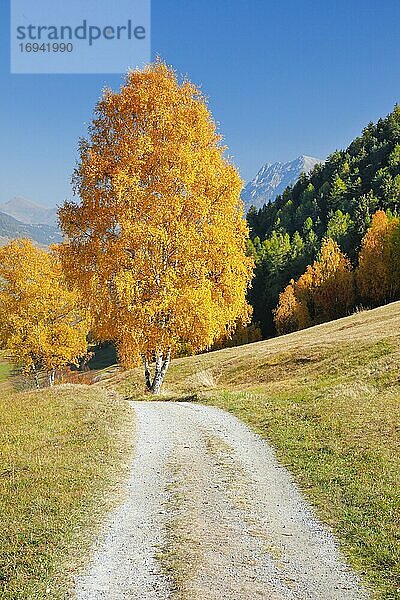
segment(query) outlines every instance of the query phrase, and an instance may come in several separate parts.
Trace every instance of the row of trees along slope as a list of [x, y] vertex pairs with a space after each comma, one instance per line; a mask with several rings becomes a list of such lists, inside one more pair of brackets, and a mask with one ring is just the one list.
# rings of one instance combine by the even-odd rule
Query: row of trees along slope
[[341, 250], [338, 243], [329, 238], [324, 239], [318, 259], [308, 266], [305, 272], [297, 281], [291, 280], [289, 284], [279, 296], [279, 304], [274, 313], [275, 326], [279, 334], [287, 333], [326, 321], [345, 316], [353, 311], [357, 305], [372, 306], [384, 304], [400, 298], [400, 218], [378, 211], [372, 217], [372, 223], [362, 241], [357, 266], [354, 270], [351, 262]]
[[[67, 278], [78, 290], [92, 317], [92, 330], [97, 340], [115, 340], [120, 361], [124, 367], [134, 366], [140, 358], [143, 362], [146, 387], [158, 394], [172, 355], [183, 348], [192, 353], [210, 347], [216, 339], [234, 330], [238, 320], [246, 324], [250, 314], [246, 292], [252, 277], [253, 259], [246, 255], [247, 226], [240, 197], [242, 183], [236, 169], [223, 154], [225, 150], [201, 92], [187, 80], [180, 83], [174, 73], [161, 60], [141, 71], [130, 72], [119, 92], [106, 90], [95, 108], [95, 117], [89, 131], [89, 137], [80, 142], [80, 160], [73, 179], [75, 193], [80, 197], [79, 202], [66, 202], [59, 214], [65, 240], [58, 250]], [[149, 364], [155, 360], [155, 371], [151, 376]]]
[[375, 124], [371, 123], [365, 128], [361, 136], [356, 138], [346, 150], [336, 151], [322, 164], [316, 166], [310, 174], [301, 176], [295, 185], [286, 189], [275, 201], [258, 210], [250, 209], [247, 217], [251, 233], [248, 252], [256, 261], [255, 277], [248, 297], [254, 309], [254, 320], [260, 322], [264, 336], [274, 334], [273, 311], [277, 305], [280, 292], [288, 285], [291, 279], [297, 279], [318, 257], [324, 239], [329, 238], [336, 242], [348, 257], [352, 266], [356, 268], [362, 239], [371, 224], [372, 216], [378, 210], [388, 211], [388, 214], [397, 214], [400, 202], [400, 106], [395, 106], [393, 112]]

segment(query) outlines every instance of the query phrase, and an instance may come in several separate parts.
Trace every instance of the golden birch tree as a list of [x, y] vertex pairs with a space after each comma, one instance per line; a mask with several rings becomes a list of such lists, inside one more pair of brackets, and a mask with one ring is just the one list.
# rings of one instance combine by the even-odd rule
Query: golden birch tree
[[[246, 256], [247, 228], [240, 199], [241, 181], [235, 168], [224, 155], [224, 149], [202, 93], [188, 81], [179, 82], [175, 73], [158, 60], [143, 70], [130, 72], [119, 92], [105, 90], [96, 107], [88, 138], [80, 142], [80, 160], [73, 177], [74, 189], [80, 200], [66, 203], [59, 213], [61, 226], [66, 237], [59, 250], [64, 269], [79, 286], [93, 316], [95, 334], [99, 340], [115, 340], [122, 366], [129, 367], [143, 360], [147, 389], [158, 394], [171, 356], [183, 343], [193, 352], [207, 348], [222, 335], [233, 331], [238, 318], [247, 323], [249, 311], [245, 296], [252, 274], [252, 260]], [[149, 363], [155, 359], [154, 378], [150, 374]]]
[[399, 218], [389, 218], [385, 212], [380, 210], [373, 215], [371, 226], [366, 233], [363, 239], [359, 256], [359, 265], [355, 275], [359, 294], [362, 301], [373, 306], [398, 299], [400, 295], [399, 261], [400, 257]]
[[314, 262], [313, 267], [313, 284], [312, 295], [314, 306], [316, 321], [327, 321], [348, 315], [354, 307], [355, 300], [354, 277], [351, 264], [348, 258], [340, 249], [339, 245], [334, 240], [327, 238], [322, 245], [319, 260]]
[[75, 291], [69, 289], [64, 279], [59, 259], [54, 253], [41, 250], [34, 246], [30, 240], [15, 240], [0, 249], [0, 342], [2, 347], [7, 349], [17, 364], [23, 368], [24, 372], [34, 374], [37, 387], [39, 385], [38, 374], [42, 369], [48, 374], [49, 384], [53, 384], [56, 370], [69, 363], [74, 363], [88, 351], [86, 337], [90, 325], [86, 314], [79, 306], [79, 300]]
[[277, 332], [280, 335], [290, 333], [306, 327], [310, 325], [310, 318], [306, 304], [300, 300], [296, 294], [297, 289], [294, 280], [292, 279], [284, 291], [280, 293], [278, 305], [274, 312], [274, 320]]
[[279, 297], [279, 302], [274, 314], [275, 325], [279, 334], [288, 333], [318, 323], [344, 316], [350, 312], [354, 306], [355, 301], [354, 278], [350, 261], [341, 251], [339, 245], [328, 237], [322, 244], [319, 260], [315, 261], [312, 266], [308, 266], [305, 272], [296, 282], [292, 280]]

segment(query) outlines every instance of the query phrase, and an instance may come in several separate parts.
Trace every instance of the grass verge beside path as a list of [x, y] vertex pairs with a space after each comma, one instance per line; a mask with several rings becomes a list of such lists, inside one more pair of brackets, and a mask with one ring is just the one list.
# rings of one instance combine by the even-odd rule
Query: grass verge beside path
[[106, 513], [120, 497], [134, 443], [132, 411], [127, 402], [114, 392], [97, 386], [68, 385], [32, 392], [15, 393], [5, 382], [0, 389], [0, 520], [2, 527], [0, 551], [0, 599], [59, 599], [68, 598], [75, 571], [86, 562], [91, 544]]
[[0, 382], [6, 381], [10, 375], [12, 371], [12, 366], [5, 356], [5, 353], [0, 351]]
[[[167, 380], [164, 399], [178, 400], [184, 398], [218, 406], [233, 413], [271, 442], [281, 463], [287, 466], [323, 521], [331, 527], [349, 561], [371, 587], [375, 598], [393, 600], [400, 596], [400, 303], [393, 304], [272, 340], [173, 361]], [[143, 388], [141, 371], [134, 371], [115, 381], [125, 394], [139, 397]]]
[[276, 450], [278, 458], [294, 475], [302, 490], [315, 506], [321, 519], [330, 526], [340, 540], [342, 549], [353, 565], [375, 591], [375, 597], [389, 599], [400, 598], [400, 503], [399, 484], [400, 468], [399, 435], [399, 410], [400, 394], [363, 383], [342, 382], [340, 378], [316, 374], [313, 384], [290, 392], [278, 386], [267, 395], [258, 390], [239, 392], [228, 391], [202, 398], [205, 402], [218, 406], [233, 413], [270, 441]]

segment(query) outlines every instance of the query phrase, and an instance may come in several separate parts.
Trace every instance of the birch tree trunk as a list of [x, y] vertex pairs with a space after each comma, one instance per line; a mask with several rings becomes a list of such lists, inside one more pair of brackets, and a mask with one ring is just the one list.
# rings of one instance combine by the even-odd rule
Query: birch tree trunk
[[147, 358], [144, 354], [142, 358], [144, 368], [144, 372], [146, 389], [150, 392], [151, 386], [151, 375]]
[[49, 385], [51, 388], [54, 384], [55, 380], [55, 369], [52, 369], [49, 374]]
[[155, 395], [159, 395], [161, 391], [162, 385], [170, 363], [171, 357], [171, 350], [169, 347], [164, 357], [164, 353], [160, 352], [156, 357], [154, 374], [153, 381], [151, 381], [151, 375], [147, 358], [143, 356], [143, 360], [145, 380], [146, 389]]
[[37, 372], [35, 370], [34, 375], [34, 379], [36, 388], [39, 389], [40, 387], [38, 376]]
[[35, 386], [38, 390], [40, 386], [39, 383], [38, 375], [37, 370], [35, 365], [33, 365], [33, 372], [35, 384]]

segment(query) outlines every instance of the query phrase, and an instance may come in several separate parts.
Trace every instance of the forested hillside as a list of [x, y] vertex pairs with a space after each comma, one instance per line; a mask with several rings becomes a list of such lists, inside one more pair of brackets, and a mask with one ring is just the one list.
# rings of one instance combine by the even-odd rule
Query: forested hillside
[[273, 310], [277, 306], [279, 295], [292, 278], [297, 279], [318, 256], [324, 239], [328, 237], [337, 242], [355, 267], [357, 262], [362, 240], [371, 223], [372, 215], [380, 209], [396, 215], [400, 199], [400, 106], [396, 105], [392, 113], [375, 124], [371, 123], [365, 128], [361, 136], [356, 138], [347, 149], [334, 152], [323, 164], [316, 165], [309, 175], [302, 175], [295, 185], [286, 189], [276, 200], [257, 211], [251, 207], [247, 217], [252, 232], [248, 250], [256, 258], [256, 271], [250, 296], [250, 300], [254, 308], [254, 320], [260, 322], [264, 336], [274, 334]]

